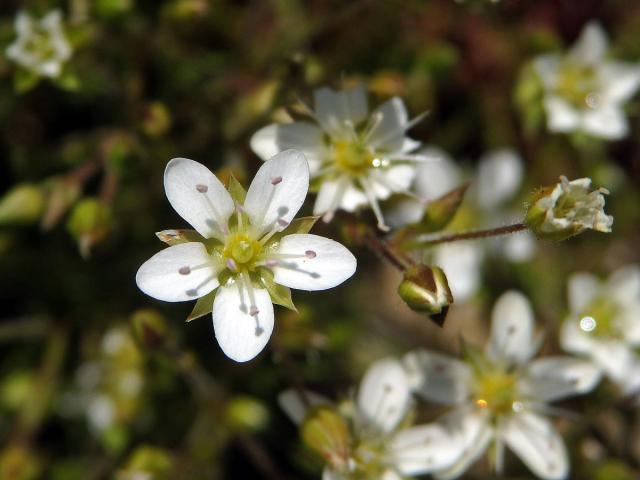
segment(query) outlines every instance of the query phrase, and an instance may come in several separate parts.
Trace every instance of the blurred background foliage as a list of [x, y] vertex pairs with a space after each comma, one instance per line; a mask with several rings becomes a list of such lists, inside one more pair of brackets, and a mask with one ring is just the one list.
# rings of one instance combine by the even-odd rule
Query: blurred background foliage
[[[13, 18], [21, 8], [37, 16], [61, 7], [74, 52], [65, 69], [66, 82], [42, 81], [27, 90], [14, 64], [0, 55], [0, 279], [2, 361], [0, 367], [0, 479], [115, 479], [318, 478], [321, 462], [301, 446], [295, 428], [277, 408], [276, 394], [297, 382], [334, 397], [347, 394], [372, 360], [422, 345], [458, 352], [460, 336], [478, 343], [486, 337], [491, 302], [507, 288], [518, 288], [532, 298], [541, 327], [546, 328], [545, 353], [557, 352], [556, 328], [566, 312], [565, 280], [572, 271], [585, 270], [604, 275], [621, 265], [638, 261], [640, 202], [640, 97], [628, 104], [632, 135], [616, 143], [546, 133], [526, 83], [526, 65], [533, 55], [570, 46], [587, 20], [599, 19], [611, 36], [614, 56], [631, 61], [640, 59], [640, 4], [623, 0], [505, 0], [498, 2], [437, 0], [341, 1], [111, 0], [25, 1], [0, 2], [0, 44], [4, 49], [15, 37]], [[176, 155], [198, 160], [224, 177], [232, 173], [245, 182], [261, 163], [248, 147], [250, 135], [271, 120], [287, 118], [297, 98], [308, 99], [316, 86], [351, 84], [364, 81], [376, 103], [396, 94], [403, 97], [412, 116], [429, 110], [428, 118], [412, 130], [412, 137], [444, 149], [469, 170], [483, 153], [501, 147], [513, 147], [523, 156], [527, 177], [512, 205], [517, 213], [534, 186], [555, 182], [561, 173], [573, 178], [588, 176], [611, 191], [607, 211], [616, 217], [612, 235], [587, 234], [563, 243], [539, 242], [534, 259], [513, 264], [494, 254], [483, 261], [481, 287], [470, 301], [452, 306], [443, 329], [409, 310], [395, 293], [399, 275], [366, 250], [354, 247], [360, 266], [354, 278], [336, 290], [311, 296], [296, 291], [299, 316], [278, 307], [275, 334], [267, 351], [249, 364], [236, 364], [220, 353], [207, 317], [184, 325], [191, 305], [162, 303], [144, 296], [135, 286], [135, 269], [161, 247], [153, 232], [184, 225], [164, 197], [162, 178], [165, 163]], [[640, 477], [640, 423], [637, 407], [605, 382], [594, 395], [573, 402], [580, 417], [560, 422], [573, 458], [573, 479], [631, 479]], [[319, 224], [315, 231], [350, 242], [342, 226], [350, 219], [340, 216], [329, 226]], [[476, 217], [464, 206], [451, 228], [473, 226]], [[480, 463], [467, 478], [491, 478], [487, 465]], [[506, 470], [526, 479], [524, 467], [514, 460]]]

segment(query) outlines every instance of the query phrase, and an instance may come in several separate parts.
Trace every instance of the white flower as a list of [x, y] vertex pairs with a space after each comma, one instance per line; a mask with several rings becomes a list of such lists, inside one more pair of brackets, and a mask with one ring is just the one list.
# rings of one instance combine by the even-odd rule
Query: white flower
[[151, 297], [170, 302], [193, 300], [206, 296], [207, 306], [213, 305], [213, 324], [217, 340], [226, 355], [239, 362], [251, 360], [263, 349], [272, 333], [274, 317], [272, 300], [283, 303], [280, 297], [288, 298], [288, 288], [308, 290], [324, 290], [342, 283], [355, 272], [356, 259], [344, 246], [330, 239], [308, 234], [292, 220], [304, 202], [308, 188], [308, 165], [302, 153], [288, 149], [262, 164], [246, 194], [246, 198], [234, 200], [221, 183], [206, 167], [194, 161], [182, 158], [172, 159], [166, 167], [164, 182], [167, 197], [174, 209], [197, 230], [189, 235], [196, 240], [175, 244], [155, 255], [141, 266], [136, 275], [137, 286]]
[[530, 229], [539, 237], [554, 239], [563, 239], [583, 232], [589, 228], [601, 232], [610, 232], [614, 217], [607, 215], [604, 211], [606, 189], [602, 188], [592, 190], [590, 178], [583, 178], [570, 181], [565, 177], [561, 175], [560, 182], [551, 187], [544, 188], [536, 194], [527, 211], [526, 222]]
[[535, 335], [533, 313], [527, 299], [520, 293], [513, 291], [501, 295], [494, 307], [490, 340], [483, 352], [469, 348], [467, 361], [463, 361], [426, 350], [409, 353], [405, 358], [406, 369], [417, 394], [436, 403], [452, 406], [452, 410], [442, 420], [451, 431], [457, 433], [457, 440], [464, 449], [463, 455], [453, 467], [437, 472], [437, 477], [446, 479], [458, 477], [495, 442], [495, 464], [498, 471], [503, 469], [504, 444], [514, 451], [536, 476], [546, 479], [565, 479], [569, 471], [569, 460], [563, 441], [551, 423], [543, 414], [548, 410], [545, 403], [592, 390], [600, 378], [599, 370], [589, 362], [569, 357], [550, 357], [531, 360], [539, 345], [539, 337]]
[[316, 122], [294, 122], [286, 124], [272, 124], [256, 132], [251, 139], [251, 148], [264, 160], [284, 149], [293, 148], [303, 151], [308, 159], [313, 183], [319, 189], [314, 208], [314, 215], [324, 215], [325, 221], [330, 221], [337, 209], [353, 211], [367, 204], [374, 210], [380, 229], [387, 229], [378, 201], [386, 199], [393, 193], [406, 192], [414, 176], [414, 162], [425, 160], [423, 156], [413, 153], [421, 144], [406, 136], [406, 132], [423, 117], [410, 120], [401, 98], [392, 98], [373, 111], [369, 116], [365, 88], [359, 86], [350, 90], [336, 92], [328, 88], [322, 88], [314, 92], [314, 110], [312, 114]]
[[640, 391], [640, 357], [634, 350], [640, 346], [640, 267], [634, 265], [624, 267], [614, 272], [605, 283], [593, 275], [586, 273], [577, 273], [571, 276], [568, 283], [568, 295], [570, 314], [563, 324], [560, 334], [561, 345], [566, 351], [587, 356], [613, 381], [627, 394]]
[[534, 60], [534, 67], [541, 79], [544, 90], [544, 102], [549, 130], [556, 132], [567, 132], [582, 131], [593, 136], [611, 140], [623, 138], [628, 134], [628, 123], [622, 106], [634, 95], [640, 85], [640, 65], [606, 59], [608, 41], [605, 33], [598, 22], [590, 22], [584, 28], [578, 40], [566, 55], [552, 54], [545, 54]]
[[62, 24], [62, 14], [60, 10], [52, 10], [39, 20], [33, 18], [26, 12], [19, 12], [15, 20], [15, 29], [17, 33], [17, 38], [6, 50], [6, 56], [26, 69], [40, 76], [52, 78], [58, 77], [62, 73], [63, 64], [71, 57], [72, 51], [71, 45], [65, 35]]
[[[335, 457], [336, 452], [327, 451], [327, 463], [323, 475], [323, 480], [372, 479], [398, 480], [450, 467], [460, 455], [460, 450], [452, 446], [451, 439], [442, 426], [435, 424], [408, 427], [407, 417], [413, 404], [407, 376], [401, 363], [393, 359], [384, 359], [374, 363], [367, 371], [360, 385], [355, 400], [348, 400], [340, 405], [336, 411], [348, 427], [345, 442], [330, 436], [335, 434], [337, 429], [325, 428], [322, 436], [327, 445], [344, 445], [340, 452], [345, 458]], [[310, 405], [305, 405], [297, 391], [287, 390], [278, 397], [280, 405], [294, 422], [304, 426], [319, 405], [330, 406], [332, 402], [313, 392], [305, 392], [305, 396]], [[321, 423], [314, 428], [323, 428]]]
[[[520, 262], [530, 260], [535, 252], [535, 241], [531, 234], [523, 232], [500, 239], [489, 240], [482, 242], [455, 242], [438, 246], [432, 250], [432, 262], [444, 270], [456, 302], [462, 302], [472, 297], [480, 286], [482, 262], [487, 252], [503, 255], [512, 262]], [[513, 150], [505, 148], [489, 152], [480, 158], [471, 185], [460, 213], [482, 221], [472, 227], [481, 227], [493, 225], [512, 216], [505, 212], [505, 204], [514, 198], [521, 185], [524, 174], [524, 167], [521, 157]], [[398, 203], [387, 215], [390, 225], [397, 227], [419, 221], [427, 203], [462, 185], [465, 178], [462, 170], [446, 152], [434, 146], [429, 146], [419, 152], [431, 161], [417, 165], [416, 176], [412, 187], [415, 196], [423, 200], [405, 199]], [[474, 214], [467, 214], [471, 208]]]

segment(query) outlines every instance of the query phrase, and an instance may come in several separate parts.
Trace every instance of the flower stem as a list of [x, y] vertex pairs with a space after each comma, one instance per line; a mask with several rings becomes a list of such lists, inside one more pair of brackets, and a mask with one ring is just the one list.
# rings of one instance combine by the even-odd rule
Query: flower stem
[[407, 270], [413, 266], [413, 261], [395, 250], [389, 245], [374, 233], [370, 233], [365, 236], [364, 240], [367, 247], [377, 255], [384, 259], [400, 271], [403, 272]]
[[439, 244], [465, 240], [479, 239], [511, 234], [529, 229], [526, 224], [520, 223], [489, 229], [464, 232], [438, 236], [408, 242], [404, 245], [407, 250], [415, 250]]

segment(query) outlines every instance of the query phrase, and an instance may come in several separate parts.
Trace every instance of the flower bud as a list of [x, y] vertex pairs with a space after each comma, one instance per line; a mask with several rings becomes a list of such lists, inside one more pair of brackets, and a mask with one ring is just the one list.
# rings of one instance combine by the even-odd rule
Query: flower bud
[[125, 467], [117, 473], [116, 480], [131, 480], [142, 479], [167, 480], [174, 477], [172, 475], [173, 461], [169, 453], [162, 449], [150, 446], [142, 446], [137, 448], [129, 458]]
[[453, 297], [449, 288], [446, 276], [441, 268], [433, 266], [419, 265], [406, 271], [403, 279], [398, 288], [398, 292], [400, 296], [412, 310], [430, 315], [432, 319], [441, 327], [444, 322], [449, 306], [453, 301]]
[[540, 238], [555, 240], [563, 240], [589, 229], [610, 233], [614, 218], [604, 212], [605, 199], [604, 195], [609, 193], [603, 188], [591, 190], [591, 179], [585, 178], [569, 181], [566, 177], [560, 176], [560, 182], [552, 186], [544, 187], [534, 194], [527, 211], [525, 223], [534, 234]]
[[226, 412], [226, 423], [233, 429], [239, 431], [257, 432], [262, 430], [267, 426], [269, 419], [269, 412], [265, 406], [257, 399], [247, 396], [239, 396], [230, 400], [227, 405]]
[[340, 415], [336, 409], [328, 406], [324, 406], [311, 410], [308, 414], [301, 427], [301, 435], [305, 445], [323, 457], [327, 463], [331, 465], [334, 469], [341, 470], [346, 466], [350, 457], [350, 436], [348, 427], [344, 418]]
[[133, 332], [139, 344], [149, 348], [154, 348], [160, 346], [165, 340], [167, 331], [167, 327], [163, 316], [155, 310], [147, 309], [142, 309], [135, 311], [131, 318]]
[[112, 221], [111, 211], [108, 205], [94, 198], [86, 198], [76, 204], [67, 223], [67, 229], [78, 241], [80, 252], [83, 257], [88, 257], [93, 246], [105, 238], [109, 231]]
[[23, 225], [32, 223], [38, 220], [44, 211], [45, 203], [44, 193], [39, 186], [31, 184], [20, 184], [8, 191], [0, 200], [0, 225]]

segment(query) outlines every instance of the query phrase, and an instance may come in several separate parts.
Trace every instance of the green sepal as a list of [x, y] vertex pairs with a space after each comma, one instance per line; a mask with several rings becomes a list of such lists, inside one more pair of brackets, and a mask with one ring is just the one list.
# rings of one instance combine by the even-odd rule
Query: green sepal
[[17, 93], [25, 93], [30, 90], [34, 88], [40, 81], [40, 77], [35, 73], [25, 69], [20, 69], [16, 70], [14, 77], [14, 88]]
[[199, 298], [196, 303], [191, 313], [187, 317], [185, 321], [190, 322], [196, 319], [208, 314], [212, 312], [214, 300], [218, 289], [216, 288], [211, 292], [204, 296]]
[[296, 312], [298, 312], [291, 298], [291, 291], [289, 288], [276, 283], [273, 279], [273, 273], [270, 269], [264, 268], [260, 270], [260, 277], [262, 284], [267, 290], [273, 303], [277, 304]]
[[184, 229], [168, 229], [156, 233], [156, 236], [163, 242], [171, 246], [174, 245], [191, 242], [197, 242], [206, 243], [206, 239], [194, 230]]
[[73, 73], [68, 71], [64, 71], [61, 75], [54, 80], [54, 83], [60, 88], [64, 90], [72, 92], [77, 91], [80, 87], [80, 81], [77, 75]]
[[278, 233], [274, 235], [274, 239], [279, 239], [285, 236], [293, 234], [307, 234], [313, 227], [318, 220], [319, 220], [320, 216], [308, 216], [294, 219], [285, 229]]
[[233, 200], [238, 204], [243, 205], [245, 201], [246, 195], [246, 191], [239, 181], [235, 177], [231, 172], [228, 184], [228, 191]]

